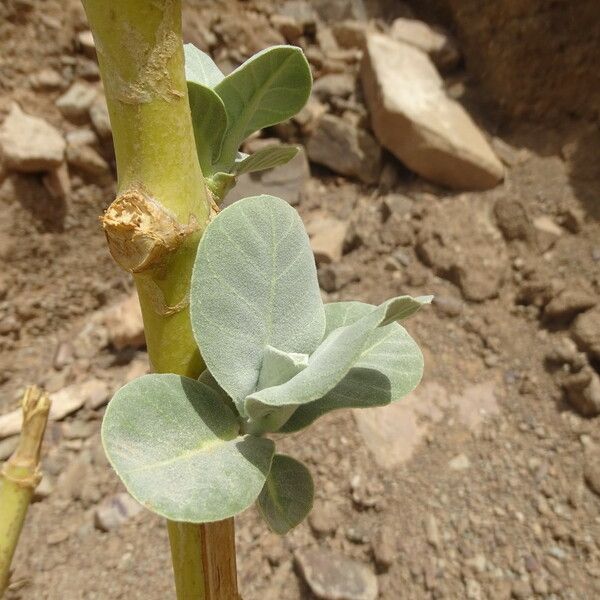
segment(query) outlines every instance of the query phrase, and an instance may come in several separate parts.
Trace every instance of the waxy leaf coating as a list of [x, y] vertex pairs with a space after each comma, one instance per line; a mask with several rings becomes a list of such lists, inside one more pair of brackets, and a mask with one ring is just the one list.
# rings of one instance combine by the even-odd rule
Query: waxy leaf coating
[[302, 463], [286, 455], [276, 454], [273, 459], [271, 470], [264, 487], [259, 496], [257, 504], [261, 514], [272, 531], [281, 535], [285, 534], [304, 520], [312, 508], [314, 493], [314, 486], [310, 472]]
[[117, 392], [109, 404], [102, 424], [102, 439], [109, 461], [133, 497], [152, 511], [173, 520], [191, 522], [209, 522], [225, 519], [241, 512], [255, 501], [263, 487], [270, 469], [275, 447], [271, 440], [241, 434], [239, 418], [214, 388], [192, 379], [171, 374], [152, 374], [132, 381]]
[[382, 327], [413, 314], [425, 303], [430, 302], [430, 297], [415, 299], [409, 296], [403, 296], [387, 301], [378, 307], [369, 309], [364, 315], [353, 322], [333, 330], [310, 357], [308, 367], [284, 383], [252, 393], [245, 399], [245, 412], [252, 421], [259, 423], [263, 421], [268, 429], [253, 426], [252, 430], [265, 430], [276, 431], [286, 422], [295, 411], [295, 407], [320, 399], [336, 386], [348, 373], [368, 346], [373, 333], [378, 327]]
[[[342, 380], [323, 397], [315, 401], [298, 407], [291, 417], [281, 428], [279, 432], [294, 432], [308, 426], [318, 418], [328, 412], [344, 408], [364, 408], [385, 405], [399, 400], [415, 388], [421, 380], [423, 369], [423, 357], [419, 347], [403, 327], [396, 323], [392, 323], [374, 330], [369, 338], [368, 343], [353, 366]], [[353, 323], [370, 312], [375, 307], [359, 302], [340, 302], [326, 305], [327, 335], [337, 328]]]
[[208, 368], [218, 383], [235, 402], [241, 415], [245, 417], [244, 398], [256, 390], [265, 349], [271, 346], [283, 352], [310, 354], [316, 349], [325, 332], [325, 314], [318, 285], [314, 260], [307, 235], [297, 212], [282, 200], [269, 196], [257, 196], [239, 201], [223, 210], [208, 226], [200, 243], [191, 281], [190, 309], [192, 329]]

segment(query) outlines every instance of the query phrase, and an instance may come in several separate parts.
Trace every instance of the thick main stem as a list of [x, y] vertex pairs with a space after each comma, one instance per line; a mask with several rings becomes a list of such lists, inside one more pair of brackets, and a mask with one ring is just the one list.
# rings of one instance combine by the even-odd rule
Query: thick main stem
[[0, 598], [8, 584], [12, 560], [24, 522], [27, 511], [35, 489], [40, 480], [39, 467], [40, 452], [50, 407], [50, 399], [37, 388], [33, 386], [26, 389], [22, 401], [23, 423], [18, 446], [14, 453], [3, 466], [0, 475], [0, 557]]
[[[133, 273], [142, 309], [149, 357], [154, 371], [197, 377], [204, 366], [191, 331], [188, 304], [191, 271], [200, 237], [209, 216], [210, 205], [196, 153], [185, 79], [181, 29], [181, 0], [82, 0], [94, 38], [112, 126], [118, 174], [118, 196], [105, 215], [103, 222], [111, 252], [118, 262]], [[177, 592], [179, 600], [238, 600], [233, 520], [212, 524], [168, 523]]]

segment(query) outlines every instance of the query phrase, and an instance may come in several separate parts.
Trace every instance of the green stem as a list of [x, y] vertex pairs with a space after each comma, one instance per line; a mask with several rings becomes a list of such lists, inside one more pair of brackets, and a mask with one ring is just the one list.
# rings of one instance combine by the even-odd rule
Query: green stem
[[[210, 214], [211, 207], [197, 156], [185, 81], [181, 26], [181, 0], [82, 0], [94, 38], [112, 126], [118, 174], [118, 196], [102, 219], [112, 256], [134, 276], [142, 310], [150, 362], [155, 371], [198, 377], [204, 366], [190, 328], [188, 305], [190, 278], [198, 243]], [[178, 599], [183, 600], [230, 600], [237, 597], [233, 520], [212, 524], [168, 523]]]
[[23, 414], [23, 424], [18, 446], [11, 458], [4, 464], [0, 476], [0, 545], [0, 598], [8, 584], [12, 560], [35, 488], [40, 479], [39, 470], [39, 456], [50, 407], [50, 399], [36, 387], [28, 387], [25, 392], [22, 402]]

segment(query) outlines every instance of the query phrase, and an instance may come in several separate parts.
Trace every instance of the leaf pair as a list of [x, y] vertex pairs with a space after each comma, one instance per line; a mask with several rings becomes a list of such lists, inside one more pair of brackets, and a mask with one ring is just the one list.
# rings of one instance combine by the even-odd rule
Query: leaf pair
[[418, 346], [396, 321], [410, 316], [431, 298], [398, 297], [377, 307], [357, 302], [322, 304], [311, 247], [297, 212], [282, 200], [267, 195], [243, 199], [222, 211], [207, 228], [200, 243], [191, 283], [190, 309], [192, 328], [208, 368], [198, 381], [170, 375], [150, 375], [125, 385], [110, 403], [102, 430], [108, 457], [132, 494], [153, 510], [172, 519], [199, 522], [223, 519], [236, 514], [257, 500], [261, 513], [274, 531], [282, 533], [299, 523], [311, 509], [313, 493], [312, 481], [306, 468], [292, 458], [276, 454], [273, 442], [263, 437], [266, 432], [292, 432], [307, 426], [324, 413], [340, 408], [378, 406], [398, 399], [418, 385], [424, 364]]
[[298, 150], [295, 146], [276, 145], [263, 148], [250, 157], [238, 152], [240, 145], [251, 134], [263, 128], [282, 122], [297, 113], [306, 103], [311, 90], [312, 78], [309, 66], [301, 50], [292, 46], [275, 46], [258, 53], [226, 77], [209, 56], [188, 43], [184, 46], [186, 77], [197, 151], [201, 167], [213, 192], [218, 195], [226, 193], [234, 183], [237, 175], [267, 169], [284, 164], [293, 158]]

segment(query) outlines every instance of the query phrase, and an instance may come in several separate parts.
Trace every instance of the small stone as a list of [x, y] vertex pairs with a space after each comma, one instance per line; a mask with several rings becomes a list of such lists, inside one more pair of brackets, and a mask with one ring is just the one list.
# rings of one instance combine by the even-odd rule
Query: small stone
[[414, 19], [398, 18], [392, 24], [389, 34], [393, 39], [409, 44], [419, 49], [429, 55], [438, 68], [442, 70], [450, 70], [456, 67], [460, 59], [460, 54], [456, 45], [447, 34], [439, 29], [435, 29], [423, 22]]
[[569, 402], [581, 415], [592, 418], [596, 416], [600, 415], [600, 376], [589, 367], [585, 367], [578, 373], [569, 374], [563, 378], [562, 384], [566, 392]]
[[271, 16], [270, 20], [272, 25], [280, 32], [289, 43], [295, 43], [303, 34], [303, 25], [291, 17], [288, 16], [275, 14]]
[[41, 501], [47, 498], [52, 493], [54, 489], [54, 485], [50, 477], [44, 474], [40, 482], [34, 491], [33, 500], [37, 502]]
[[301, 574], [313, 593], [319, 598], [325, 600], [375, 600], [378, 595], [378, 586], [377, 579], [373, 572], [365, 565], [328, 550], [314, 548], [295, 552], [295, 559]]
[[0, 440], [0, 461], [4, 461], [8, 459], [13, 453], [17, 447], [19, 440], [19, 436], [15, 435], [2, 440]]
[[573, 289], [567, 288], [556, 296], [545, 306], [544, 313], [545, 318], [550, 320], [561, 319], [570, 319], [583, 312], [595, 306], [597, 302], [596, 296], [582, 289]]
[[459, 454], [453, 458], [448, 462], [448, 466], [451, 470], [458, 471], [466, 470], [470, 468], [471, 464], [469, 458], [464, 454]]
[[65, 528], [49, 533], [46, 537], [46, 541], [49, 546], [57, 545], [65, 541], [69, 538], [69, 533]]
[[600, 360], [600, 307], [597, 307], [578, 316], [575, 321], [572, 330], [572, 336], [579, 348], [589, 354], [592, 359], [596, 360]]
[[587, 453], [585, 461], [584, 473], [584, 477], [589, 489], [599, 496], [600, 496], [600, 450], [594, 449]]
[[379, 528], [375, 534], [371, 543], [373, 555], [376, 564], [382, 571], [387, 571], [395, 561], [397, 552], [396, 540], [392, 530], [388, 528]]
[[338, 45], [342, 48], [356, 48], [361, 50], [365, 47], [366, 41], [366, 36], [368, 25], [364, 22], [349, 20], [333, 23], [332, 27], [332, 31]]
[[59, 73], [53, 69], [49, 68], [45, 68], [31, 76], [31, 84], [34, 89], [39, 90], [53, 90], [63, 88], [65, 85], [65, 81]]
[[64, 94], [57, 99], [56, 105], [65, 117], [76, 122], [87, 118], [89, 110], [97, 95], [96, 88], [86, 83], [77, 81], [73, 84]]
[[481, 554], [478, 554], [473, 557], [465, 560], [465, 565], [473, 569], [476, 573], [480, 574], [486, 571], [487, 561], [485, 555]]
[[127, 493], [119, 493], [105, 500], [95, 509], [94, 516], [94, 523], [97, 529], [107, 532], [116, 529], [135, 516], [142, 511], [142, 506]]
[[0, 128], [0, 149], [5, 165], [10, 169], [22, 172], [29, 172], [48, 171], [58, 168], [63, 161], [66, 144], [64, 138], [58, 130], [42, 119], [25, 114], [16, 103], [13, 103], [9, 113]]
[[432, 514], [428, 514], [425, 519], [425, 528], [426, 538], [430, 545], [438, 550], [441, 546], [441, 539], [438, 524], [436, 519]]
[[443, 81], [428, 56], [417, 48], [378, 33], [370, 33], [367, 37], [366, 50], [361, 72], [362, 86], [370, 112], [373, 129], [379, 142], [413, 171], [437, 183], [456, 189], [487, 189], [495, 186], [503, 179], [504, 169], [481, 132], [460, 104], [448, 97], [444, 90]]
[[524, 204], [518, 200], [504, 198], [500, 198], [494, 205], [494, 210], [498, 226], [508, 241], [517, 239], [524, 240], [528, 240], [532, 238], [533, 232], [533, 227]]
[[310, 240], [311, 247], [313, 251], [317, 265], [330, 263], [334, 263], [340, 260], [342, 256], [347, 229], [347, 223], [331, 217], [322, 217], [311, 220], [307, 223], [306, 227]]
[[513, 583], [511, 592], [513, 597], [518, 600], [528, 600], [531, 596], [531, 586], [529, 582], [525, 580], [518, 580]]
[[325, 166], [337, 173], [351, 177], [355, 177], [366, 183], [377, 183], [381, 167], [381, 148], [374, 138], [367, 132], [338, 117], [326, 114], [319, 120], [307, 144], [307, 154], [311, 161]]
[[465, 579], [465, 588], [466, 596], [468, 600], [483, 600], [483, 591], [481, 586], [476, 580], [472, 579]]
[[575, 234], [580, 232], [582, 230], [585, 223], [585, 213], [580, 207], [571, 207], [561, 214], [562, 224], [566, 229]]
[[128, 348], [142, 348], [145, 344], [144, 329], [142, 315], [137, 294], [133, 293], [119, 303], [111, 307], [105, 312], [104, 319], [104, 324], [107, 330], [109, 340], [113, 347], [118, 351]]
[[89, 58], [94, 58], [96, 54], [95, 44], [92, 32], [89, 30], [79, 31], [76, 37], [77, 44], [81, 51]]
[[60, 370], [72, 363], [74, 359], [74, 350], [72, 345], [68, 342], [61, 342], [57, 347], [54, 357], [53, 361], [53, 365], [55, 369]]
[[354, 77], [347, 73], [333, 73], [322, 76], [314, 84], [312, 90], [317, 99], [323, 102], [330, 100], [332, 98], [347, 98], [352, 95], [356, 86], [356, 82]]
[[93, 146], [97, 144], [98, 140], [97, 135], [89, 128], [85, 127], [83, 128], [79, 128], [69, 132], [66, 135], [67, 146], [79, 146], [86, 145]]
[[533, 226], [535, 230], [537, 243], [540, 252], [545, 252], [553, 247], [558, 240], [564, 233], [562, 228], [558, 225], [548, 216], [544, 215], [533, 219]]
[[350, 264], [342, 263], [329, 263], [320, 267], [318, 271], [318, 280], [321, 289], [329, 293], [338, 291], [347, 285], [352, 282], [358, 281], [359, 277], [354, 266]]
[[103, 95], [99, 94], [92, 103], [89, 109], [89, 114], [92, 124], [101, 139], [109, 139], [112, 135], [112, 130], [106, 100]]
[[318, 537], [335, 534], [339, 524], [340, 517], [338, 512], [331, 503], [326, 503], [320, 502], [315, 505], [308, 518], [309, 525], [313, 531]]
[[72, 166], [84, 172], [95, 176], [105, 174], [110, 172], [110, 168], [108, 164], [100, 154], [90, 146], [84, 145], [68, 145], [66, 154], [68, 163]]

